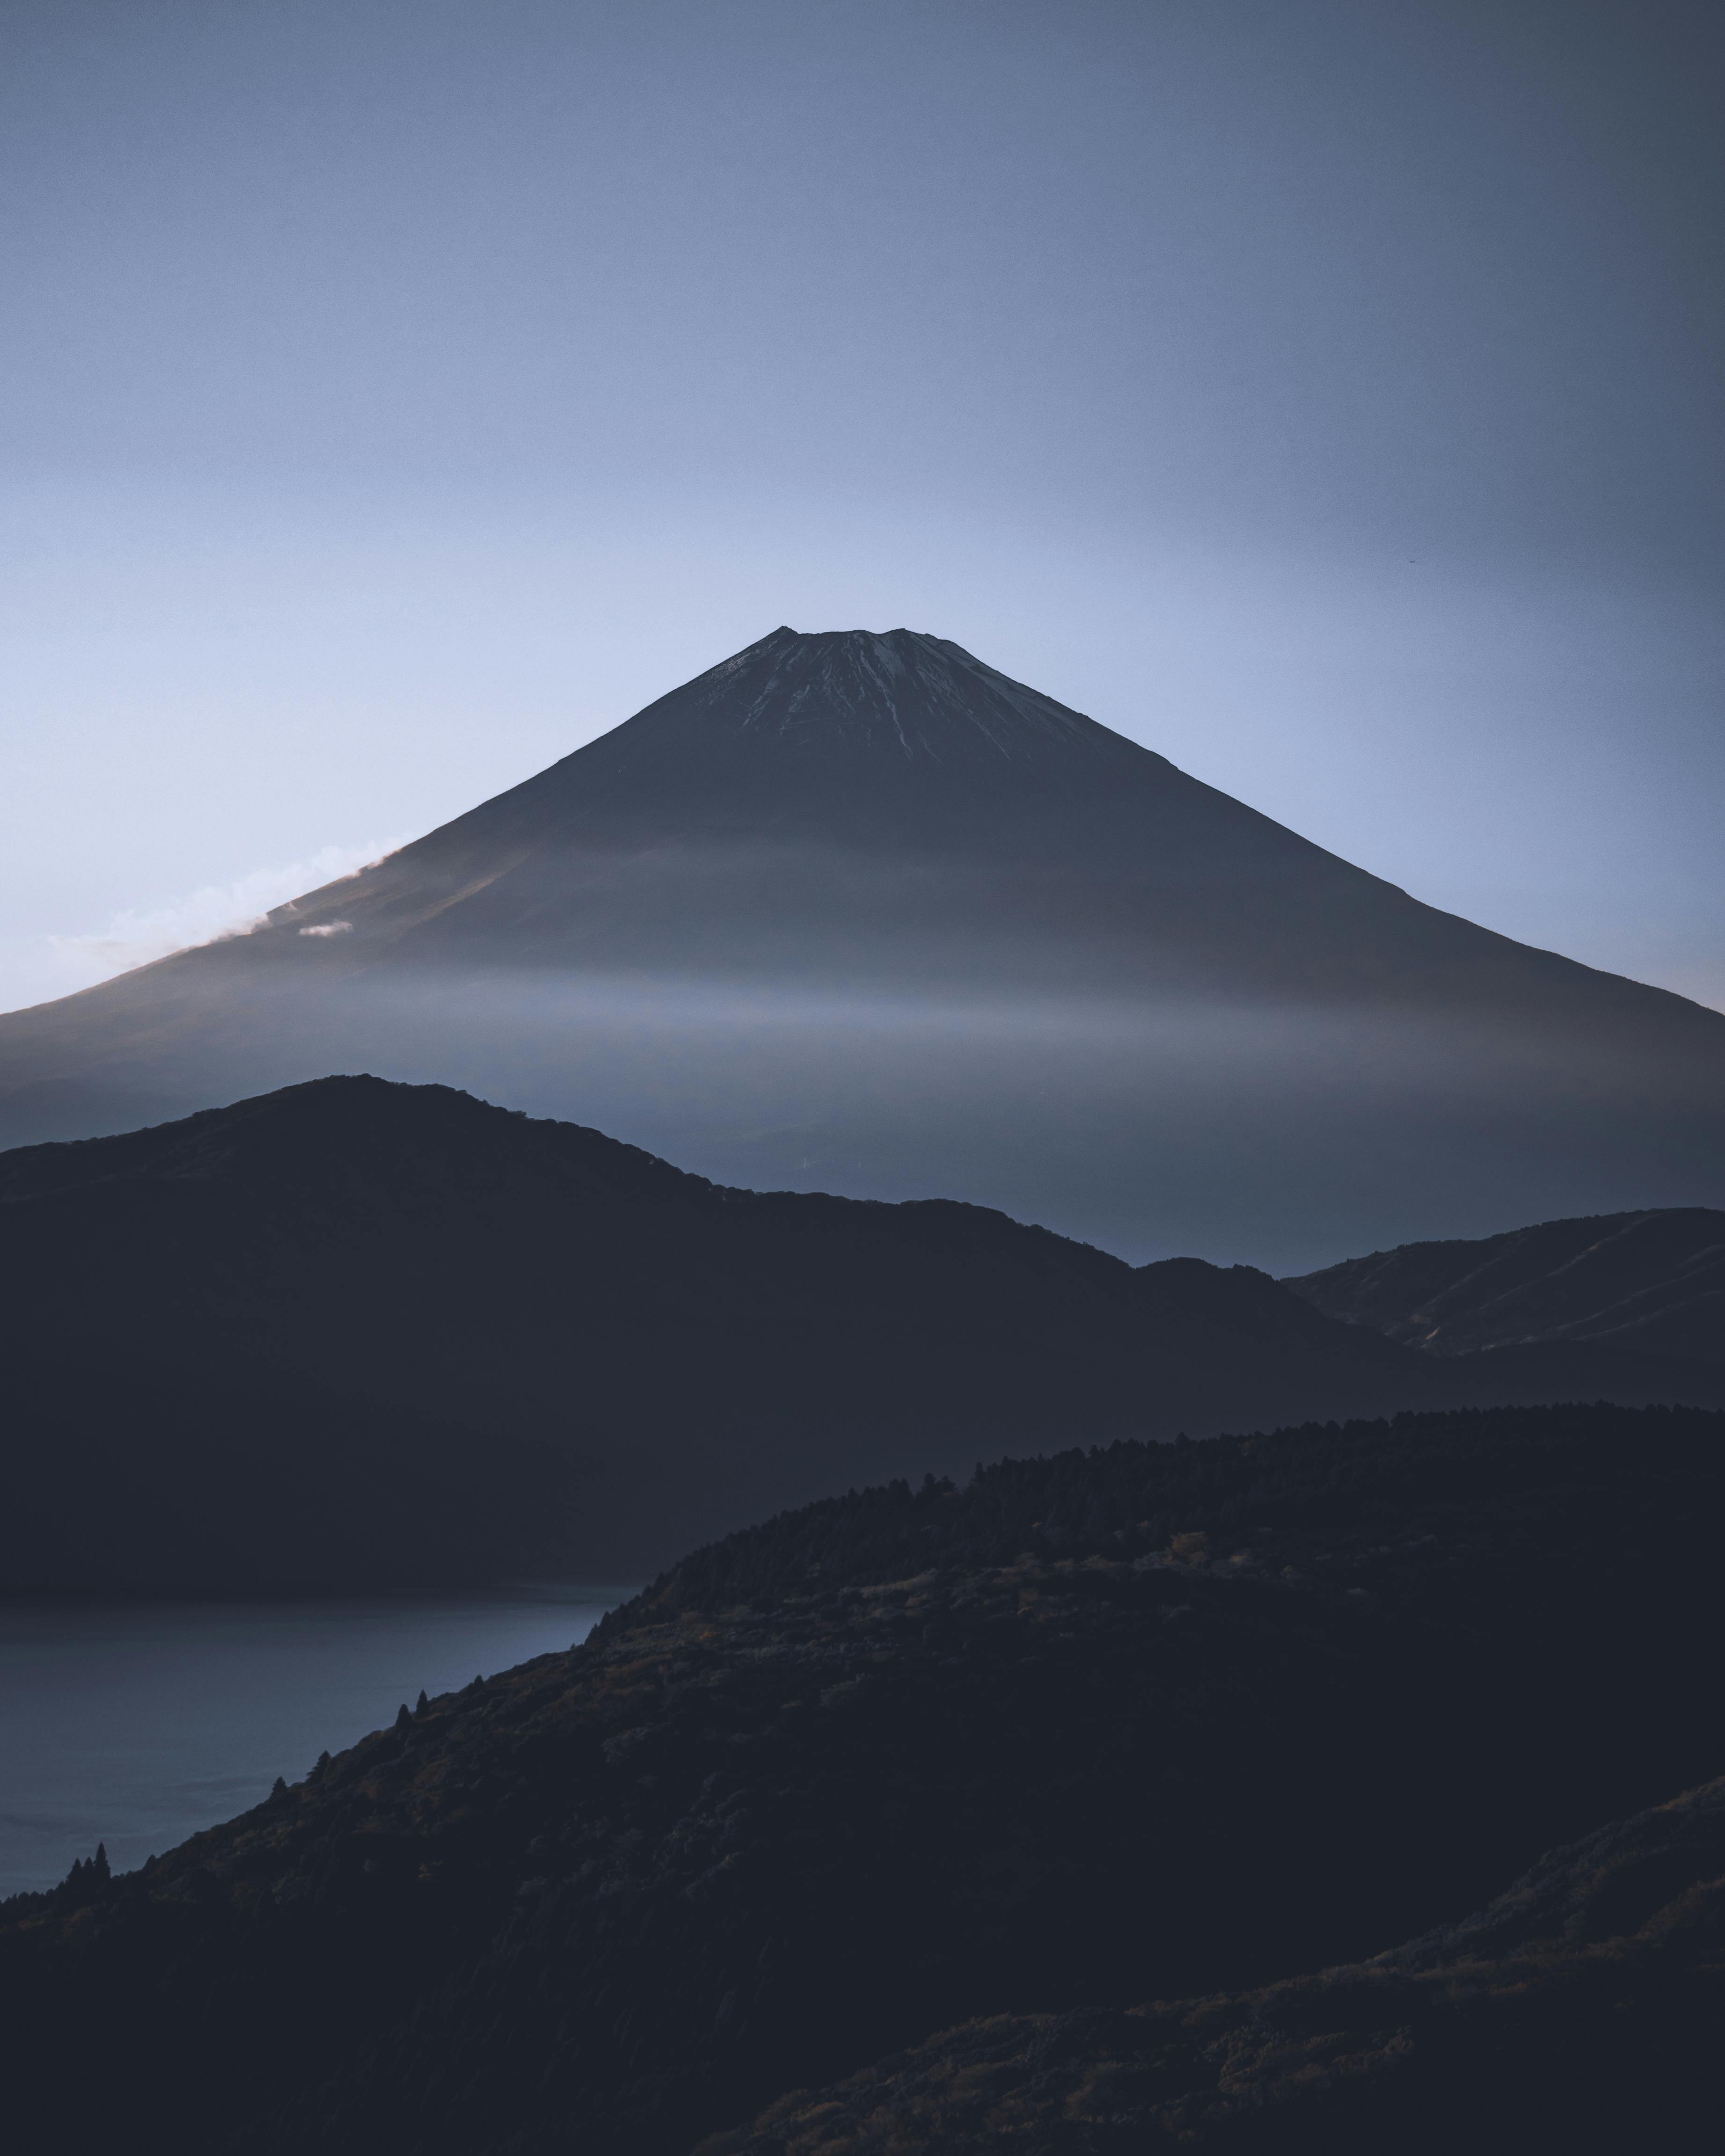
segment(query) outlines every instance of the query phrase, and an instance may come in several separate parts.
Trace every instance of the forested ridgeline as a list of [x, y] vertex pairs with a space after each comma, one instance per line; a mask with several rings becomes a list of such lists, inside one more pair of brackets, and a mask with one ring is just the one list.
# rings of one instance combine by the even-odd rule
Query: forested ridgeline
[[[1378, 1589], [1399, 1594], [1421, 1570], [1404, 1550], [1370, 1550], [1371, 1537], [1425, 1510], [1450, 1527], [1471, 1507], [1506, 1517], [1519, 1507], [1561, 1516], [1582, 1531], [1615, 1543], [1627, 1496], [1656, 1515], [1692, 1482], [1725, 1490], [1725, 1413], [1595, 1404], [1416, 1414], [1167, 1445], [1129, 1441], [978, 1466], [963, 1489], [928, 1476], [916, 1491], [906, 1481], [815, 1503], [737, 1532], [692, 1553], [603, 1621], [613, 1632], [653, 1612], [702, 1608], [891, 1578], [934, 1566], [1009, 1564], [1023, 1554], [1056, 1559], [1153, 1558], [1178, 1536], [1183, 1566], [1208, 1569], [1209, 1542], [1232, 1569], [1260, 1570], [1272, 1557], [1349, 1577], [1369, 1570]], [[1656, 1543], [1675, 1523], [1668, 1519], [1651, 1531]]]
[[[1430, 1417], [1168, 1447], [1128, 1445], [988, 1467], [962, 1490], [902, 1485], [806, 1508], [695, 1554], [576, 1648], [422, 1705], [234, 1820], [118, 1879], [90, 1864], [54, 1894], [17, 1898], [0, 1915], [0, 2006], [8, 2120], [22, 2146], [94, 2147], [144, 2117], [170, 2117], [184, 2151], [389, 2150], [439, 2156], [580, 2149], [676, 2156], [798, 2090], [824, 2087], [979, 2017], [1111, 2014], [1144, 2000], [1240, 1996], [1461, 1922], [1548, 1851], [1725, 1772], [1714, 1645], [1725, 1630], [1725, 1417], [1585, 1409]], [[1093, 2146], [1064, 2112], [1034, 2147]]]

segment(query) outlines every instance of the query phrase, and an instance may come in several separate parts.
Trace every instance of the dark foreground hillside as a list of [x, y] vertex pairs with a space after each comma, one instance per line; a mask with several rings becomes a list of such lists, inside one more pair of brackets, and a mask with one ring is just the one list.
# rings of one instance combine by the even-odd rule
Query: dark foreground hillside
[[[978, 2016], [1085, 2014], [1083, 2043], [1145, 2046], [1122, 2007], [1145, 1999], [1240, 1995], [1461, 1921], [1550, 1849], [1720, 1774], [1725, 1751], [1713, 1655], [1725, 1624], [1725, 1416], [1595, 1409], [1466, 1414], [1001, 1463], [958, 1489], [897, 1486], [814, 1506], [694, 1554], [573, 1650], [423, 1707], [247, 1814], [116, 1881], [90, 1871], [0, 1914], [0, 2088], [19, 2146], [121, 2146], [139, 2118], [170, 2118], [184, 2151], [674, 2152]], [[1108, 2147], [1053, 2121], [1041, 2148]]]
[[1725, 1779], [1552, 1852], [1482, 1912], [1382, 1955], [1241, 1994], [973, 2022], [828, 2088], [781, 2098], [752, 2128], [710, 2139], [700, 2156], [874, 2156], [939, 2150], [945, 2156], [1002, 2156], [1027, 2148], [1087, 2156], [1122, 2156], [1154, 2147], [1360, 2156], [1390, 2149], [1438, 2156], [1461, 2149], [1698, 2152], [1718, 2147], [1717, 2065], [1725, 2031]]
[[19, 1523], [0, 1591], [367, 1592], [389, 1583], [449, 1584], [528, 1563], [587, 1577], [642, 1577], [679, 1552], [746, 1521], [850, 1486], [969, 1468], [999, 1453], [1437, 1407], [1582, 1398], [1725, 1405], [1725, 1370], [1579, 1343], [1440, 1359], [1322, 1313], [1260, 1271], [1183, 1259], [1142, 1267], [982, 1208], [935, 1200], [895, 1204], [721, 1188], [588, 1129], [518, 1116], [449, 1090], [343, 1077], [305, 1085], [151, 1130], [0, 1154], [0, 1371], [10, 1366], [0, 1456]]

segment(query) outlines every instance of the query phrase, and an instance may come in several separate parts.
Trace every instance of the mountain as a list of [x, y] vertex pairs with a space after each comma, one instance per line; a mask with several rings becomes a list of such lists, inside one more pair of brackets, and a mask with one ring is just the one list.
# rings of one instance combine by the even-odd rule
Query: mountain
[[1419, 1243], [1353, 1260], [1283, 1283], [1312, 1306], [1348, 1323], [1370, 1325], [1391, 1337], [1444, 1356], [1528, 1343], [1594, 1342], [1628, 1352], [1725, 1364], [1725, 1212], [1689, 1207], [1551, 1222], [1478, 1240]]
[[[637, 1578], [678, 1549], [779, 1507], [895, 1475], [962, 1471], [1004, 1443], [1031, 1450], [1466, 1403], [1586, 1397], [1725, 1400], [1725, 1375], [1576, 1346], [1444, 1362], [1322, 1313], [1255, 1270], [1175, 1260], [1140, 1267], [984, 1209], [942, 1201], [886, 1204], [718, 1187], [589, 1129], [526, 1118], [449, 1091], [356, 1077], [325, 1080], [141, 1132], [0, 1154], [0, 1338], [12, 1378], [4, 1446], [12, 1487], [33, 1497], [15, 1517], [11, 1592], [56, 1586], [265, 1591], [294, 1584], [366, 1589], [459, 1554], [463, 1490], [485, 1488], [456, 1578], [506, 1550], [511, 1507], [521, 1548], [567, 1576]], [[234, 1512], [273, 1523], [234, 1539], [220, 1524]], [[393, 1481], [416, 1492], [392, 1512]]]
[[[608, 1618], [588, 1642], [409, 1712], [226, 1824], [116, 1880], [85, 1862], [60, 1888], [0, 1908], [0, 2019], [8, 2038], [1, 2113], [20, 2148], [110, 2147], [139, 2119], [167, 2116], [187, 2156], [390, 2148], [408, 2156], [534, 2156], [553, 2148], [668, 2156], [884, 2061], [875, 2113], [859, 2120], [855, 2146], [963, 2147], [964, 2107], [989, 2076], [1004, 2083], [999, 2130], [1027, 2126], [1011, 2146], [1085, 2151], [1174, 2096], [1211, 2139], [1230, 2089], [1247, 2105], [1275, 2090], [1279, 2056], [1292, 2095], [1324, 2112], [1323, 2086], [1351, 2053], [1430, 2096], [1468, 2043], [1514, 2102], [1486, 2110], [1477, 2139], [1560, 2103], [1565, 2026], [1656, 2119], [1661, 2073], [1712, 2071], [1718, 2017], [1716, 1825], [1644, 1822], [1570, 1851], [1472, 1925], [1459, 1926], [1538, 1859], [1717, 1775], [1724, 1738], [1714, 1644], [1725, 1626], [1725, 1416], [1606, 1407], [1403, 1418], [1386, 1424], [1004, 1461], [951, 1485], [851, 1492], [696, 1552]], [[795, 2101], [773, 2113], [751, 2147], [820, 2145]], [[962, 2026], [994, 2015], [1086, 2016], [1034, 2039]], [[831, 2140], [845, 2146], [855, 2086], [832, 2089]], [[1149, 1999], [1201, 2002], [1145, 2019], [1120, 2011]], [[892, 2056], [936, 2033], [927, 2072]], [[1567, 2022], [1571, 1974], [1599, 1980]]]
[[1414, 1231], [1471, 1234], [1560, 1213], [1725, 1202], [1725, 1015], [1523, 946], [1423, 905], [941, 639], [903, 630], [802, 635], [782, 628], [542, 773], [370, 868], [278, 909], [253, 932], [182, 952], [72, 998], [0, 1019], [0, 1142], [113, 1132], [343, 1069], [458, 1085], [510, 1105], [602, 1127], [729, 1183], [979, 1201], [1142, 1258], [1190, 1250], [1296, 1270]]

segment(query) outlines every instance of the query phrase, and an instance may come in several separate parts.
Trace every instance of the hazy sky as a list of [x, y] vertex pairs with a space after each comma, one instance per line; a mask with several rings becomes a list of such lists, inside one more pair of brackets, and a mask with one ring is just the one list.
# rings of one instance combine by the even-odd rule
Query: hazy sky
[[1530, 940], [1725, 1005], [1724, 10], [1708, 5], [1291, 0], [877, 0], [616, 4], [0, 0], [0, 1008], [39, 999], [270, 904], [511, 783], [773, 626], [917, 628], [949, 637], [1421, 896]]

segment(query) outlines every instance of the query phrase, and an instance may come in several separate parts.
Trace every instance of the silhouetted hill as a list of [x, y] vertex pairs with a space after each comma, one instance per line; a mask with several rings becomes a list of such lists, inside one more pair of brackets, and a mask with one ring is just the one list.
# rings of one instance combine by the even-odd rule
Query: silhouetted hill
[[0, 1129], [8, 1142], [112, 1131], [343, 1069], [456, 1084], [525, 1108], [599, 1125], [732, 1184], [977, 1200], [1143, 1257], [1192, 1250], [1295, 1267], [1432, 1225], [1450, 1231], [1631, 1204], [1725, 1203], [1725, 1015], [1518, 943], [1420, 903], [943, 639], [903, 630], [800, 635], [782, 628], [531, 778], [363, 871], [279, 908], [255, 928], [0, 1021]]
[[[520, 1491], [523, 1533], [587, 1577], [640, 1576], [676, 1549], [782, 1506], [894, 1475], [963, 1471], [1007, 1444], [1028, 1450], [1467, 1402], [1601, 1396], [1714, 1399], [1725, 1381], [1577, 1348], [1445, 1363], [1320, 1314], [1260, 1272], [1178, 1260], [1140, 1268], [989, 1211], [939, 1201], [896, 1205], [720, 1188], [592, 1131], [513, 1115], [450, 1091], [335, 1078], [135, 1133], [0, 1155], [0, 1292], [16, 1352], [69, 1377], [44, 1433], [43, 1384], [15, 1404], [7, 1446], [39, 1490], [80, 1451], [131, 1460], [89, 1481], [78, 1582], [90, 1584], [94, 1553], [141, 1528], [130, 1493], [139, 1475], [156, 1477], [162, 1506], [188, 1523], [212, 1503], [270, 1507], [291, 1425], [319, 1430], [319, 1411], [289, 1405], [302, 1387], [350, 1404], [305, 1459], [349, 1456], [354, 1488], [384, 1491], [428, 1424], [426, 1483], [495, 1473], [475, 1543], [496, 1548], [497, 1506]], [[327, 1548], [355, 1547], [332, 1491], [326, 1534], [302, 1496], [308, 1584], [329, 1578]], [[207, 1460], [229, 1427], [228, 1480], [213, 1484]], [[545, 1452], [555, 1454], [567, 1500], [547, 1501]], [[156, 1556], [141, 1552], [115, 1581], [148, 1578]], [[380, 1576], [405, 1558], [380, 1537]], [[49, 1537], [23, 1578], [42, 1584]], [[237, 1553], [219, 1566], [223, 1592], [244, 1565]], [[124, 1393], [137, 1365], [137, 1411]]]
[[[0, 1911], [0, 2021], [8, 2035], [4, 2116], [20, 2146], [104, 2147], [136, 2119], [172, 2117], [177, 2148], [490, 2156], [579, 2147], [662, 2156], [957, 2025], [996, 2014], [1090, 2015], [1053, 2043], [1029, 2113], [1085, 2045], [1101, 2066], [1161, 2046], [1204, 2122], [1221, 2066], [1178, 2014], [1139, 2036], [1122, 2003], [1209, 1995], [1224, 2046], [1240, 2026], [1239, 1994], [1456, 1923], [1548, 1849], [1717, 1774], [1725, 1748], [1712, 1660], [1725, 1616], [1725, 1416], [1594, 1409], [1473, 1414], [1001, 1463], [966, 1485], [875, 1489], [769, 1522], [680, 1563], [580, 1647], [427, 1703], [239, 1819], [116, 1881], [82, 1866], [64, 1887]], [[1529, 1953], [1568, 1920], [1527, 1895], [1522, 1939], [1492, 1912], [1457, 1945], [1428, 1943], [1307, 2010], [1281, 1991], [1266, 2022], [1322, 2066], [1324, 2030], [1385, 2048], [1362, 1983], [1405, 1999], [1422, 2062], [1459, 1953]], [[1690, 1876], [1681, 1864], [1616, 1879], [1587, 1904], [1606, 1928], [1640, 1923]], [[1170, 2086], [1151, 2073], [1106, 2097], [1124, 2116], [1148, 2116]], [[1083, 2113], [1025, 2145], [1090, 2148]], [[935, 2091], [962, 2123], [963, 2088]]]
[[1393, 1338], [1446, 1356], [1524, 1343], [1591, 1342], [1630, 1353], [1681, 1357], [1700, 1363], [1725, 1363], [1725, 1212], [1689, 1207], [1551, 1222], [1475, 1241], [1423, 1242], [1357, 1259], [1282, 1283], [1314, 1307], [1347, 1322], [1372, 1326]]

